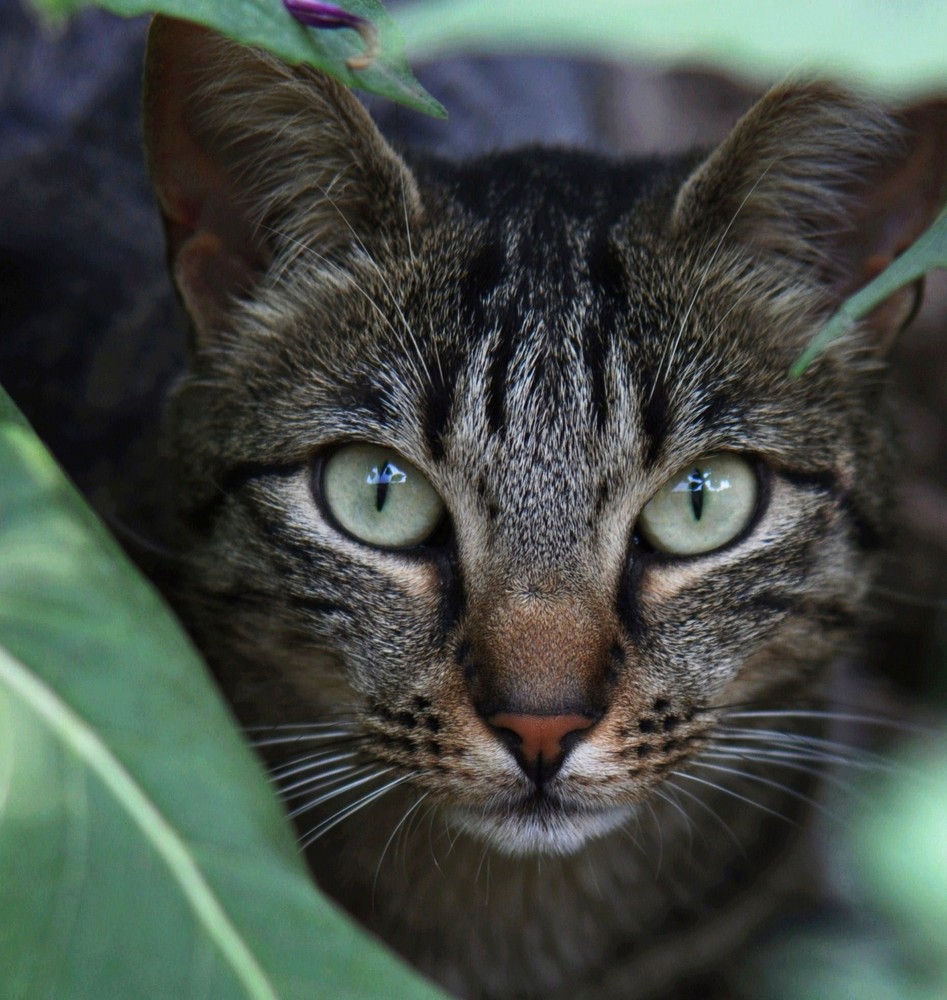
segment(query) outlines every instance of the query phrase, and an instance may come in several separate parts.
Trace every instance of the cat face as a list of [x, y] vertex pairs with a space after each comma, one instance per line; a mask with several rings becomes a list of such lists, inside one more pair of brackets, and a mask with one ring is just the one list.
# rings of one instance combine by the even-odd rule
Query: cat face
[[[676, 787], [698, 800], [721, 776], [700, 769], [736, 712], [784, 705], [814, 693], [855, 623], [872, 551], [884, 537], [892, 458], [879, 392], [880, 350], [909, 304], [899, 297], [796, 380], [790, 365], [843, 296], [910, 237], [924, 213], [893, 196], [869, 241], [852, 234], [870, 194], [904, 165], [911, 125], [840, 93], [819, 89], [774, 91], [711, 157], [631, 166], [577, 153], [525, 150], [462, 164], [426, 161], [407, 166], [389, 150], [352, 97], [330, 81], [164, 21], [152, 44], [176, 65], [153, 73], [150, 88], [150, 153], [179, 289], [195, 326], [192, 365], [173, 399], [168, 427], [179, 463], [188, 555], [177, 601], [240, 716], [249, 724], [283, 727], [267, 748], [308, 840], [398, 787], [411, 790], [449, 824], [509, 854], [568, 854], [633, 818], [642, 805]], [[935, 205], [942, 178], [932, 175], [915, 197]]]

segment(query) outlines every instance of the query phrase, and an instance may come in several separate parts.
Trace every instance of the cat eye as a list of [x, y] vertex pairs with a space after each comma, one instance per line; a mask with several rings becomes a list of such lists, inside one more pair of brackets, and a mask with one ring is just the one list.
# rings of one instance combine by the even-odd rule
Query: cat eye
[[644, 539], [659, 551], [676, 555], [694, 555], [713, 551], [733, 540], [747, 528], [756, 510], [759, 491], [758, 476], [752, 464], [736, 454], [717, 453], [706, 456], [683, 468], [663, 485], [642, 510], [638, 524], [639, 530]]
[[321, 476], [321, 493], [330, 514], [340, 527], [360, 541], [383, 548], [407, 549], [421, 544], [435, 532], [443, 520], [444, 505], [434, 488], [416, 467], [391, 449], [370, 444], [355, 444], [339, 448], [323, 462]]

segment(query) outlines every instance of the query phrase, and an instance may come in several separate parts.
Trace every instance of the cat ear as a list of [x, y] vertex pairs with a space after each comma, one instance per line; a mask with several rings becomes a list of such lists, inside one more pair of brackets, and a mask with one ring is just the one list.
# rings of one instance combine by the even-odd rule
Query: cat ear
[[360, 102], [340, 82], [306, 67], [289, 67], [268, 54], [233, 43], [197, 24], [156, 16], [149, 34], [145, 71], [144, 126], [148, 162], [165, 223], [169, 263], [199, 343], [224, 324], [235, 299], [252, 291], [282, 247], [305, 246], [329, 265], [348, 248], [365, 243], [418, 219], [421, 204], [411, 173], [383, 139]]
[[[719, 148], [692, 174], [678, 194], [671, 225], [677, 234], [698, 236], [712, 250], [721, 241], [733, 239], [776, 259], [789, 259], [815, 280], [822, 295], [821, 306], [827, 313], [878, 274], [925, 230], [944, 203], [947, 187], [947, 102], [932, 102], [897, 114], [831, 86], [780, 87], [763, 98], [735, 127]], [[880, 351], [888, 347], [914, 311], [918, 288], [903, 288], [865, 318]]]

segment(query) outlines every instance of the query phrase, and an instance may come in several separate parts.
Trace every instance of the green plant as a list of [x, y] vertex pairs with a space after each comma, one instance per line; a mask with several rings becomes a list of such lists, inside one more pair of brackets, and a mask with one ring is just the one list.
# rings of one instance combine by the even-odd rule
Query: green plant
[[282, 815], [259, 765], [244, 745], [196, 652], [159, 597], [131, 564], [66, 479], [9, 399], [0, 391], [0, 898], [0, 980], [4, 997], [147, 997], [154, 1000], [199, 996], [274, 998], [432, 998], [440, 996], [369, 939], [311, 886]]

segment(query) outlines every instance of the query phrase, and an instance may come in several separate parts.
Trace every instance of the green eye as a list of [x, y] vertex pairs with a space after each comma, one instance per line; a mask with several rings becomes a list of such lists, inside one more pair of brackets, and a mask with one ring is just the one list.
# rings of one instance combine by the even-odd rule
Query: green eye
[[338, 524], [359, 540], [375, 546], [391, 548], [408, 548], [418, 545], [430, 536], [440, 524], [444, 511], [444, 504], [427, 479], [410, 463], [392, 450], [374, 445], [357, 444], [340, 448], [325, 461], [322, 473], [322, 491], [325, 502]]
[[745, 459], [733, 454], [719, 453], [706, 456], [681, 470], [656, 493], [640, 513], [639, 528], [645, 539], [658, 550], [677, 555], [692, 555], [712, 551], [734, 539], [747, 527], [756, 509], [758, 493], [758, 480], [753, 468]]

